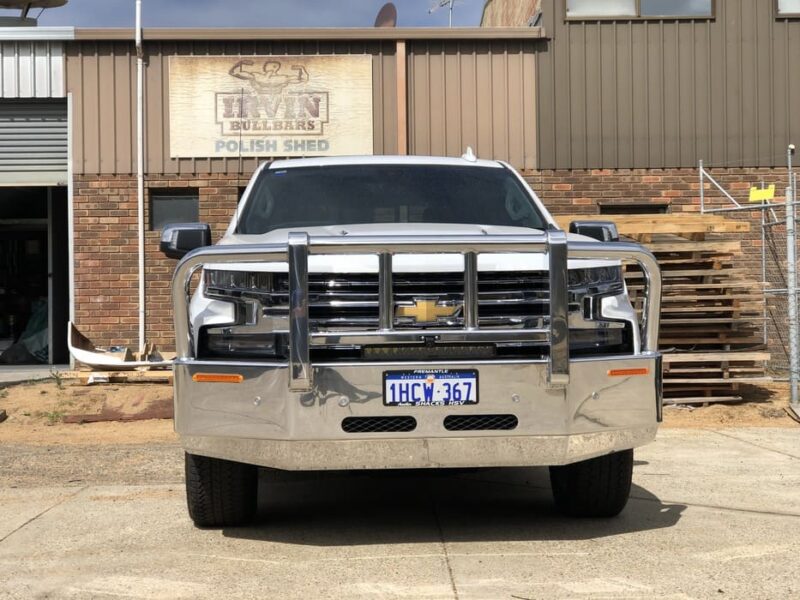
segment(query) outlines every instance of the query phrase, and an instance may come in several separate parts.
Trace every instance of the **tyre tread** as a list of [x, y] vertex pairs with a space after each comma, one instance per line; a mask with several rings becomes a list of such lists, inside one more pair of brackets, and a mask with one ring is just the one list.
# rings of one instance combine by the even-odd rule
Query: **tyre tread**
[[570, 516], [583, 517], [612, 517], [618, 515], [624, 508], [630, 495], [633, 461], [633, 450], [625, 450], [567, 465], [550, 467], [550, 475], [553, 494], [556, 505], [561, 512]]
[[190, 517], [198, 527], [219, 527], [243, 524], [251, 521], [255, 513], [257, 496], [257, 468], [251, 465], [185, 453], [185, 466], [187, 503]]

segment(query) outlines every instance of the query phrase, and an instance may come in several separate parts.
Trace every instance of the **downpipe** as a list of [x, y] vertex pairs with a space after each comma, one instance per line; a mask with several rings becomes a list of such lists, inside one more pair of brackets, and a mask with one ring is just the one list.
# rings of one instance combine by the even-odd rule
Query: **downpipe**
[[135, 43], [137, 59], [137, 209], [138, 231], [138, 326], [139, 350], [143, 351], [145, 344], [145, 245], [144, 220], [144, 159], [143, 94], [144, 83], [141, 11], [142, 5], [142, 0], [135, 0]]

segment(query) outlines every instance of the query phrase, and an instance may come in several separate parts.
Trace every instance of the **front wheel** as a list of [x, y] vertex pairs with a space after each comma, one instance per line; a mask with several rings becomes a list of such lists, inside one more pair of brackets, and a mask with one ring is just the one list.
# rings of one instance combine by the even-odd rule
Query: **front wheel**
[[256, 510], [258, 469], [254, 466], [236, 462], [185, 453], [185, 468], [187, 503], [190, 516], [195, 525], [199, 527], [221, 527], [246, 524], [252, 520]]
[[627, 503], [631, 488], [633, 464], [633, 449], [618, 452], [567, 465], [550, 467], [550, 476], [553, 495], [557, 508], [564, 514], [577, 517], [612, 517], [618, 515]]

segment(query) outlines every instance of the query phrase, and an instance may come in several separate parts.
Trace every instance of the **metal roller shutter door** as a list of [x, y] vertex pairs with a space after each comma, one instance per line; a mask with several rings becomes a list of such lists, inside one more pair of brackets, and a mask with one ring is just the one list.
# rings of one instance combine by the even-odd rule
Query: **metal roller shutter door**
[[0, 100], [0, 185], [66, 185], [68, 158], [67, 109], [66, 100]]

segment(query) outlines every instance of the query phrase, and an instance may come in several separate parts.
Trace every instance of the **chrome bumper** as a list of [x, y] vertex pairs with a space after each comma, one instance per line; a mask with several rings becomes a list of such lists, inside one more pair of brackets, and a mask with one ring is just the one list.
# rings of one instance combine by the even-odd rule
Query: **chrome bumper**
[[[547, 362], [505, 362], [397, 364], [319, 364], [314, 367], [314, 388], [307, 392], [288, 392], [289, 368], [280, 364], [179, 361], [175, 366], [175, 424], [185, 450], [192, 453], [288, 470], [513, 466], [564, 464], [644, 444], [654, 439], [660, 408], [660, 362], [658, 354], [595, 360], [573, 360], [570, 385], [556, 388], [547, 384]], [[423, 368], [468, 368], [480, 370], [480, 396], [478, 405], [402, 407], [383, 405], [381, 376], [385, 370]], [[514, 414], [519, 422], [513, 431], [452, 432], [443, 428], [444, 417], [452, 415]], [[418, 427], [409, 433], [346, 433], [341, 426], [344, 417], [415, 416]], [[198, 383], [191, 378], [196, 372], [242, 373], [243, 383]], [[647, 375], [610, 376], [611, 370], [647, 368]]]
[[[333, 469], [506, 466], [564, 464], [643, 444], [653, 439], [660, 416], [660, 358], [656, 352], [661, 292], [660, 271], [653, 255], [634, 243], [567, 242], [564, 232], [548, 231], [542, 234], [487, 236], [311, 237], [296, 233], [289, 234], [288, 244], [211, 247], [192, 252], [178, 264], [172, 285], [177, 357], [175, 364], [175, 424], [185, 450], [193, 453], [283, 469]], [[546, 360], [407, 363], [311, 363], [310, 349], [320, 336], [310, 331], [308, 308], [308, 255], [313, 254], [379, 254], [380, 329], [365, 333], [376, 342], [393, 345], [407, 342], [408, 332], [393, 329], [392, 255], [406, 253], [460, 253], [464, 255], [464, 329], [422, 332], [427, 337], [468, 342], [499, 335], [547, 345]], [[234, 362], [198, 360], [189, 321], [188, 297], [192, 274], [206, 263], [237, 262], [288, 262], [289, 278], [289, 360], [285, 362]], [[567, 275], [568, 257], [637, 261], [648, 284], [640, 324], [641, 353], [627, 356], [569, 360]], [[496, 252], [542, 252], [548, 254], [550, 312], [546, 327], [499, 331], [478, 328], [476, 254]], [[384, 370], [474, 368], [480, 372], [480, 396], [478, 405], [409, 407], [383, 406], [382, 374]], [[444, 428], [443, 419], [449, 415], [514, 414], [519, 423], [512, 431], [451, 432]], [[418, 427], [407, 433], [345, 433], [341, 420], [351, 416], [377, 417], [414, 415]], [[192, 380], [200, 372], [242, 375], [241, 383], [211, 383]], [[331, 332], [341, 342], [363, 343], [364, 332]], [[646, 369], [646, 374], [612, 375], [615, 369]]]

